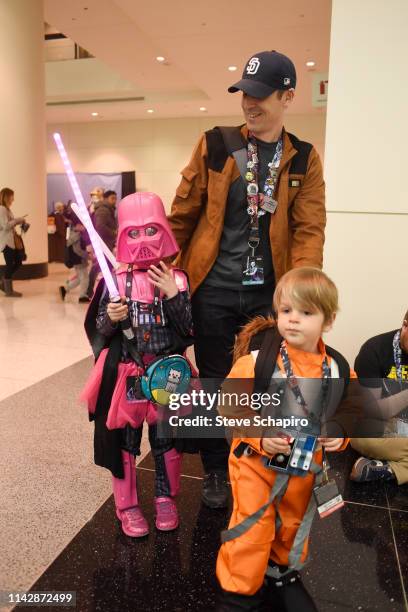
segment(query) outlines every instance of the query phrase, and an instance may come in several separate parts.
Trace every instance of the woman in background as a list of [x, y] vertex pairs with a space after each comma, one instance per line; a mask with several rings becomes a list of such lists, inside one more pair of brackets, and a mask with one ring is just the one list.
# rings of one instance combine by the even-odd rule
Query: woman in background
[[8, 188], [3, 188], [0, 192], [0, 249], [3, 253], [6, 265], [4, 274], [0, 279], [0, 288], [6, 295], [6, 297], [21, 297], [22, 294], [13, 290], [12, 279], [13, 275], [22, 264], [22, 257], [23, 251], [16, 249], [15, 240], [15, 226], [25, 224], [25, 218], [21, 217], [15, 218], [11, 210], [11, 206], [14, 201], [14, 191]]

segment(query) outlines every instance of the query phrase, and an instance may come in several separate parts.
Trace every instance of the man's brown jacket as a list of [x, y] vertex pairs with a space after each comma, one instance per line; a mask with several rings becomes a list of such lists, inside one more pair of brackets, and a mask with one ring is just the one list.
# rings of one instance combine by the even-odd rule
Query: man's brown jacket
[[[169, 221], [181, 251], [175, 264], [187, 272], [193, 293], [203, 281], [217, 258], [223, 227], [226, 203], [230, 186], [240, 175], [236, 162], [223, 146], [216, 128], [203, 134], [193, 152], [190, 162], [182, 171], [182, 179], [173, 202]], [[274, 197], [279, 203], [271, 218], [270, 229], [271, 250], [276, 281], [290, 268], [308, 265], [322, 268], [324, 232], [326, 220], [324, 184], [320, 159], [314, 147], [283, 131], [283, 154], [279, 170], [278, 182]], [[241, 132], [246, 140], [248, 133], [247, 126], [242, 126]], [[306, 163], [291, 163], [300, 156]]]

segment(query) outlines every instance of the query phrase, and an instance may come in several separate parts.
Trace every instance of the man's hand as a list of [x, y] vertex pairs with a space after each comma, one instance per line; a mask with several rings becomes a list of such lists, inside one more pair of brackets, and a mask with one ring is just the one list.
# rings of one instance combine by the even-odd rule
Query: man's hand
[[336, 451], [340, 449], [344, 441], [344, 438], [318, 438], [318, 440], [323, 447], [328, 451]]
[[178, 292], [178, 288], [176, 284], [175, 280], [171, 272], [164, 263], [163, 261], [160, 261], [160, 268], [152, 264], [147, 272], [150, 281], [153, 285], [157, 287], [163, 292], [167, 299], [171, 299], [171, 298], [176, 296]]
[[289, 455], [291, 451], [291, 448], [286, 438], [278, 437], [273, 438], [262, 438], [261, 445], [264, 451], [269, 454], [272, 455], [279, 453], [286, 454], [284, 455]]
[[115, 302], [109, 302], [107, 308], [107, 313], [111, 321], [116, 323], [120, 321], [125, 320], [128, 315], [128, 307], [126, 304]]

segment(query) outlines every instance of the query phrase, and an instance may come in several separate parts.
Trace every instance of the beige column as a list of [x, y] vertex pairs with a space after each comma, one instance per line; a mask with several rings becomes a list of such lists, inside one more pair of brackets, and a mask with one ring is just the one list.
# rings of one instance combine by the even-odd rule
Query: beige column
[[327, 338], [328, 343], [343, 351], [352, 362], [361, 344], [369, 337], [399, 327], [408, 305], [408, 181], [407, 161], [408, 123], [407, 119], [408, 99], [408, 2], [404, 0], [333, 0], [325, 157], [325, 176], [327, 184], [328, 225], [326, 235], [325, 268], [339, 287], [341, 310], [333, 331]]
[[[45, 86], [43, 53], [44, 45], [43, 5], [42, 0], [0, 0], [0, 21], [1, 27], [0, 48], [0, 188], [9, 187], [15, 191], [15, 201], [13, 205], [13, 211], [16, 217], [27, 214], [27, 220], [31, 226], [25, 238], [25, 242], [28, 258], [23, 268], [26, 276], [42, 276], [47, 274], [48, 249], [46, 223], [45, 110]], [[1, 255], [0, 264], [4, 263]]]

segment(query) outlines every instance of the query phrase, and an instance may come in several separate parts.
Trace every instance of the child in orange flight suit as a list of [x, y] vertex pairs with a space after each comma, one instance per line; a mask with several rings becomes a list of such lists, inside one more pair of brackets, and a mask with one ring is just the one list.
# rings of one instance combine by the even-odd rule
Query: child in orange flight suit
[[[229, 460], [229, 469], [233, 500], [233, 509], [228, 531], [224, 532], [217, 562], [217, 575], [222, 591], [216, 608], [218, 612], [274, 610], [289, 612], [316, 612], [315, 605], [301, 582], [298, 572], [307, 557], [308, 537], [315, 508], [313, 489], [319, 480], [315, 475], [321, 471], [323, 451], [341, 451], [349, 444], [342, 427], [336, 430], [343, 436], [337, 438], [319, 437], [310, 470], [305, 476], [291, 475], [282, 477], [280, 473], [265, 466], [264, 458], [291, 453], [287, 437], [233, 438]], [[277, 338], [276, 351], [277, 355], [273, 378], [322, 378], [322, 390], [324, 377], [357, 378], [346, 361], [338, 352], [325, 346], [321, 336], [332, 327], [338, 308], [337, 289], [331, 280], [318, 269], [305, 267], [293, 269], [280, 279], [274, 295], [274, 309], [277, 316], [276, 321], [259, 317], [248, 324], [238, 338], [234, 351], [235, 363], [225, 384], [237, 384], [228, 379], [254, 379], [256, 362], [259, 352], [249, 348], [260, 344], [253, 341], [272, 327]], [[227, 416], [227, 411], [219, 405], [219, 411]]]

